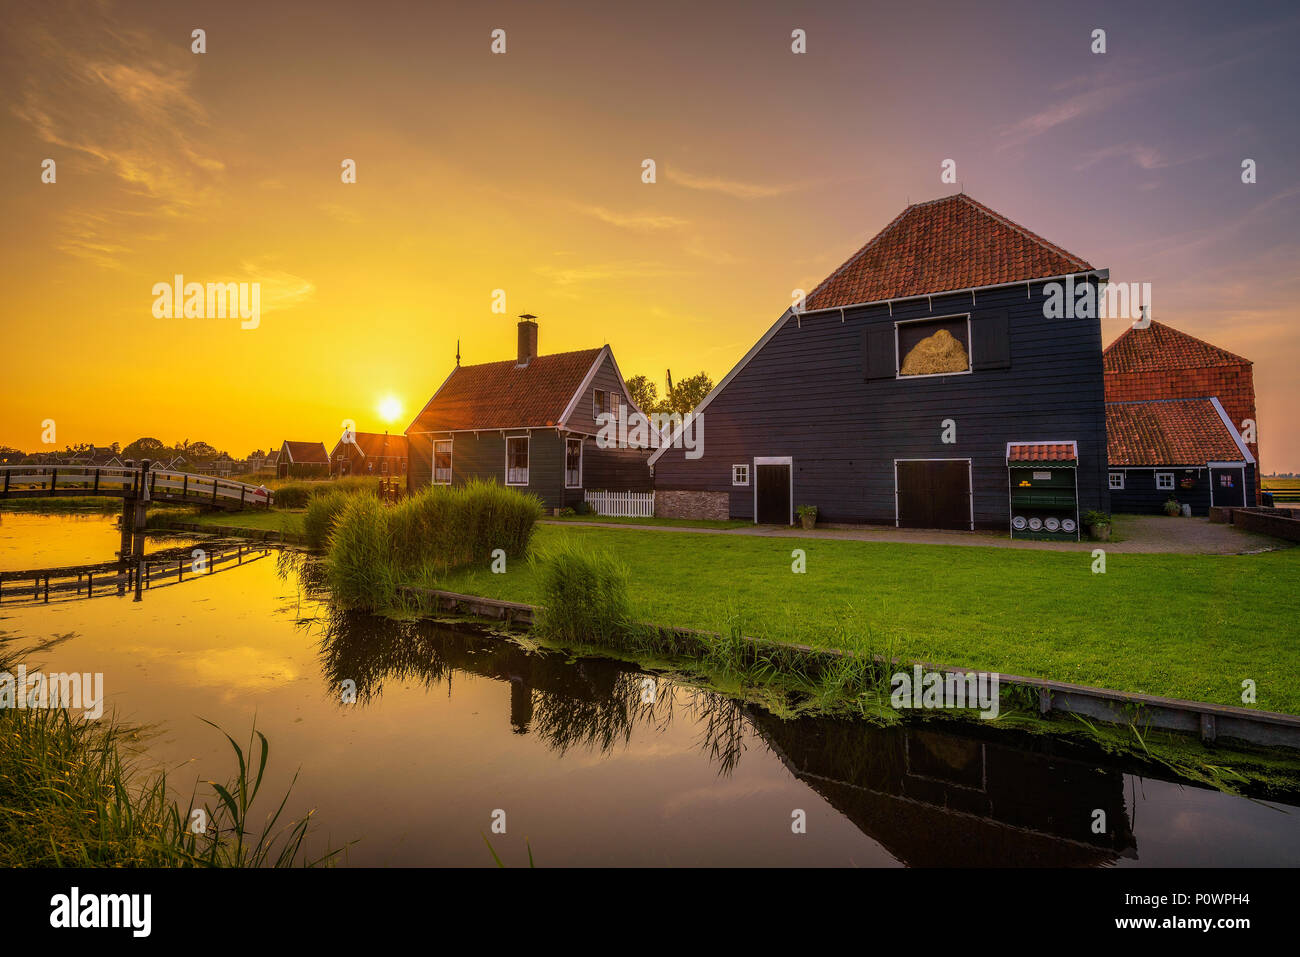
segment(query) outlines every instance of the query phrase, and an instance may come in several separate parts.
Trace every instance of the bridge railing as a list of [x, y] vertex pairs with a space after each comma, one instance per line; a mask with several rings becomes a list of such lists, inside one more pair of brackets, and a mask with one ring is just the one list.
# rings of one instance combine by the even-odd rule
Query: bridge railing
[[[106, 495], [125, 497], [141, 497], [142, 470], [138, 468], [65, 465], [35, 466], [34, 465], [0, 466], [0, 497], [11, 495], [31, 496], [35, 494]], [[275, 496], [267, 489], [228, 479], [169, 470], [151, 469], [144, 478], [149, 498], [178, 499], [199, 503], [206, 501], [225, 506], [236, 503], [259, 507], [271, 505]]]

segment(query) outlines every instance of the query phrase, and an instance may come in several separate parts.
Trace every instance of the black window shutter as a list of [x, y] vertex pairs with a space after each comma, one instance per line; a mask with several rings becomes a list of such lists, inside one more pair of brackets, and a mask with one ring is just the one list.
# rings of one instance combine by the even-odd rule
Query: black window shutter
[[865, 380], [885, 378], [895, 378], [897, 370], [896, 361], [894, 328], [891, 324], [883, 326], [870, 326], [862, 330], [861, 337], [862, 360]]
[[972, 332], [971, 357], [973, 370], [1005, 369], [1011, 366], [1008, 314], [1005, 309], [972, 315]]

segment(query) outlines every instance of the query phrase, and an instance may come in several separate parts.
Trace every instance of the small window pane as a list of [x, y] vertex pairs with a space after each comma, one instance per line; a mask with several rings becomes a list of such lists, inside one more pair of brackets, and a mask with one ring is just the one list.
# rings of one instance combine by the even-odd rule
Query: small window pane
[[528, 485], [528, 439], [524, 437], [507, 438], [507, 484], [514, 485]]
[[569, 439], [566, 444], [565, 483], [568, 488], [581, 487], [581, 465], [582, 445], [581, 440]]
[[1109, 475], [1109, 488], [1113, 490], [1124, 490], [1124, 473], [1112, 472]]
[[434, 444], [434, 477], [433, 481], [437, 484], [450, 484], [451, 480], [452, 456], [452, 441], [439, 441]]

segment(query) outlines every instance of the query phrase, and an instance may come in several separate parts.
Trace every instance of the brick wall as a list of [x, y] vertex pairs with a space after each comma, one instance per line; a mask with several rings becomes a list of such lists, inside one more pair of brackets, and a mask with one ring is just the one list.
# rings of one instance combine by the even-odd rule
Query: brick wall
[[656, 488], [655, 497], [655, 517], [696, 519], [729, 520], [729, 493], [716, 491], [665, 490]]

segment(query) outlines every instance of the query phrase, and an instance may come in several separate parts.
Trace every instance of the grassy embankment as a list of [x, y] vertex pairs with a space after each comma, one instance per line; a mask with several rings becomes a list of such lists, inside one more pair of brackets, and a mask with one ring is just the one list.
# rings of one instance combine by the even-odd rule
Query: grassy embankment
[[110, 718], [85, 720], [62, 709], [0, 707], [0, 867], [245, 867], [309, 865], [327, 862], [339, 852], [308, 860], [303, 848], [311, 815], [281, 824], [283, 803], [269, 815], [253, 811], [270, 752], [266, 738], [255, 730], [244, 748], [227, 735], [238, 765], [236, 778], [223, 784], [211, 781], [211, 803], [196, 805], [194, 796], [184, 808], [172, 798], [165, 772], [144, 771], [137, 749], [141, 733]]
[[[1245, 556], [1201, 556], [1111, 553], [1105, 574], [1093, 574], [1090, 553], [737, 536], [655, 534], [613, 529], [542, 526], [535, 539], [540, 550], [568, 537], [602, 545], [627, 567], [633, 617], [671, 626], [721, 630], [728, 618], [741, 620], [745, 634], [824, 647], [843, 647], [848, 633], [877, 651], [886, 647], [904, 659], [1030, 676], [1185, 699], [1240, 705], [1243, 680], [1255, 681], [1259, 708], [1300, 714], [1300, 691], [1293, 679], [1300, 670], [1300, 600], [1293, 583], [1300, 578], [1300, 549]], [[541, 565], [515, 561], [505, 574], [493, 574], [483, 563], [438, 577], [447, 590], [533, 604], [544, 600]], [[793, 547], [807, 552], [807, 573], [791, 572]]]

